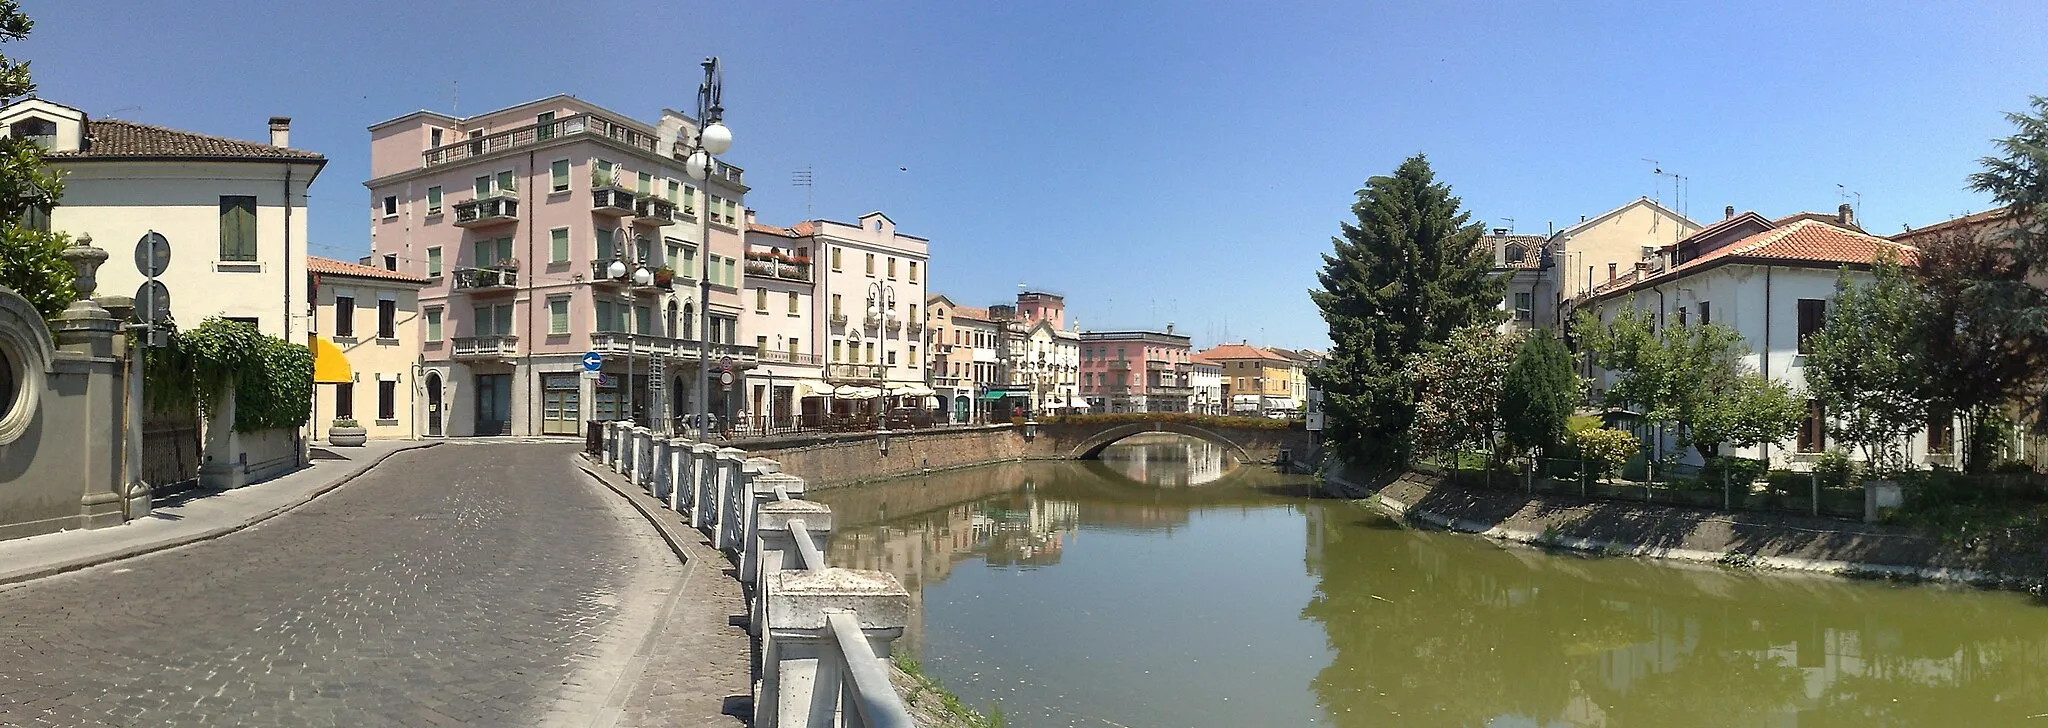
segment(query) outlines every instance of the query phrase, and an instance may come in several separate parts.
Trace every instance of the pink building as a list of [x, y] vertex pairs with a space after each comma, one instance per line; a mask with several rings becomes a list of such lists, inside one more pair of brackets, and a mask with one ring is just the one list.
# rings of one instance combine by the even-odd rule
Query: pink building
[[[679, 112], [666, 109], [652, 126], [562, 95], [465, 118], [422, 110], [371, 126], [370, 224], [375, 264], [432, 280], [420, 293], [424, 400], [427, 436], [581, 434], [584, 422], [637, 416], [643, 422], [692, 410], [701, 334], [710, 338], [712, 365], [745, 369], [756, 362], [755, 347], [738, 343], [745, 192], [741, 169], [720, 163], [708, 183], [691, 179], [683, 164], [697, 124]], [[733, 393], [711, 384], [711, 411], [728, 414]], [[601, 375], [581, 376], [587, 351], [602, 355]], [[708, 304], [713, 320], [698, 332], [698, 306]], [[709, 250], [704, 250], [701, 215], [709, 218]], [[616, 260], [629, 272], [621, 281], [608, 270]], [[636, 283], [633, 271], [647, 267], [651, 283]], [[708, 262], [708, 297], [697, 285]]]
[[1170, 325], [1164, 332], [1144, 331], [1087, 331], [1080, 335], [1081, 394], [1097, 413], [1144, 412], [1186, 412], [1192, 395], [1190, 337], [1174, 333]]

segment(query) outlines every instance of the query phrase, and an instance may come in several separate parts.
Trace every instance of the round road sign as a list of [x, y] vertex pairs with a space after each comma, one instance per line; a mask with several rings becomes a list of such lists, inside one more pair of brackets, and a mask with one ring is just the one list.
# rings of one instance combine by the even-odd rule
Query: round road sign
[[729, 370], [721, 374], [720, 379], [721, 385], [728, 386], [732, 385], [734, 382], [734, 376]]
[[135, 314], [138, 321], [145, 323], [157, 323], [169, 321], [171, 316], [171, 305], [170, 294], [165, 284], [160, 280], [151, 279], [145, 282], [138, 288], [134, 298]]
[[167, 238], [158, 232], [150, 231], [139, 239], [134, 253], [136, 266], [143, 276], [153, 278], [161, 275], [167, 268], [170, 258], [170, 250]]

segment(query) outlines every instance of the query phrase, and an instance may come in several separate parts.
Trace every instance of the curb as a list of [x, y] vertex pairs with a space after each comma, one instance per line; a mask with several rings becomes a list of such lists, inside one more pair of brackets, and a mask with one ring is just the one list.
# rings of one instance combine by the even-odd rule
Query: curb
[[1608, 555], [1616, 555], [1735, 567], [1739, 566], [1761, 571], [1784, 571], [1852, 578], [1877, 577], [1955, 583], [2012, 589], [2029, 581], [2013, 575], [1948, 567], [1923, 567], [1795, 557], [1739, 554], [1710, 552], [1705, 550], [1647, 546], [1596, 539], [1569, 537], [1546, 538], [1543, 534], [1494, 526], [1420, 510], [1394, 498], [1328, 474], [1324, 480], [1343, 489], [1340, 494], [1397, 518], [1413, 519], [1444, 530], [1534, 546]]
[[419, 445], [394, 449], [366, 462], [361, 466], [314, 490], [302, 498], [244, 520], [239, 523], [83, 557], [11, 574], [0, 574], [0, 586], [16, 584], [154, 553], [214, 539], [251, 527], [304, 505], [324, 494], [350, 482], [398, 453], [431, 448], [443, 444], [439, 442], [427, 442]]
[[612, 481], [623, 478], [595, 462], [587, 452], [578, 452], [573, 458], [577, 466], [591, 477], [628, 501], [660, 535], [681, 562], [686, 565], [691, 563], [681, 536], [673, 529], [680, 528], [687, 534], [696, 534], [695, 529], [681, 524], [670, 524], [655, 515], [655, 510], [665, 513], [674, 513], [663, 507], [651, 510], [641, 499], [653, 500], [652, 496], [630, 485], [624, 488]]

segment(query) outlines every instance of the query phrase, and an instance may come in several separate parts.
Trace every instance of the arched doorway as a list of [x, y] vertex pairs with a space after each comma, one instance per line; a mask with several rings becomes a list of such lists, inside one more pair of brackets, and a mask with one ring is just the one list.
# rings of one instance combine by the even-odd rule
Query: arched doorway
[[443, 437], [443, 427], [442, 380], [439, 371], [429, 371], [426, 381], [427, 419], [427, 437]]
[[971, 417], [971, 399], [966, 396], [962, 395], [954, 397], [954, 421], [961, 424], [968, 423]]

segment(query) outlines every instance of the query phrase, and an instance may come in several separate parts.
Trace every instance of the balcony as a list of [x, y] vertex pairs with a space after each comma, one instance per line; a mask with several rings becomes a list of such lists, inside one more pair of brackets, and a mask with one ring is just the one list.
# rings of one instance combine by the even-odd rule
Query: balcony
[[[609, 267], [615, 259], [609, 258], [598, 258], [591, 261], [588, 279], [593, 284], [624, 287], [629, 286], [639, 292], [648, 293], [672, 290], [675, 280], [679, 277], [672, 272], [663, 275], [657, 267], [649, 266], [654, 273], [653, 283], [644, 286], [634, 283], [630, 279], [622, 280], [610, 277]], [[638, 268], [637, 264], [627, 262], [629, 272]]]
[[510, 267], [484, 267], [482, 268], [457, 268], [451, 271], [452, 286], [455, 291], [465, 291], [476, 294], [499, 293], [516, 290], [518, 281], [518, 271]]
[[921, 335], [925, 329], [925, 324], [921, 322], [910, 322], [908, 325], [908, 333], [914, 336]]
[[894, 318], [887, 320], [886, 329], [891, 332], [899, 332], [903, 330], [905, 324], [902, 320]]
[[744, 263], [744, 274], [750, 277], [763, 278], [774, 278], [798, 282], [811, 282], [811, 259], [806, 256], [799, 256], [768, 252], [749, 252]]
[[451, 356], [457, 360], [506, 360], [518, 356], [518, 337], [510, 335], [493, 335], [491, 336], [455, 337], [452, 342]]
[[848, 323], [848, 317], [842, 313], [833, 313], [828, 316], [829, 325], [844, 328]]
[[1112, 371], [1127, 371], [1131, 369], [1131, 364], [1129, 360], [1112, 360], [1108, 362], [1107, 368]]
[[624, 189], [612, 187], [594, 187], [592, 192], [593, 196], [593, 213], [612, 217], [627, 217], [635, 214], [635, 197], [633, 193]]
[[884, 368], [880, 365], [856, 364], [843, 364], [836, 363], [826, 365], [826, 378], [831, 381], [843, 382], [868, 383], [878, 383], [884, 380]]
[[786, 351], [768, 350], [759, 351], [759, 361], [767, 363], [784, 363], [808, 366], [816, 366], [822, 364], [822, 358], [816, 354], [794, 354]]
[[1172, 368], [1172, 363], [1158, 360], [1148, 360], [1145, 362], [1147, 371], [1170, 371]]
[[672, 224], [675, 220], [675, 204], [667, 200], [656, 197], [642, 197], [634, 202], [634, 224], [661, 226]]
[[479, 228], [517, 222], [519, 201], [515, 198], [507, 196], [494, 196], [454, 203], [455, 216], [454, 225], [464, 228]]

